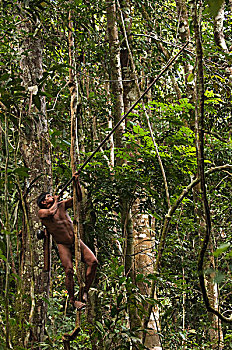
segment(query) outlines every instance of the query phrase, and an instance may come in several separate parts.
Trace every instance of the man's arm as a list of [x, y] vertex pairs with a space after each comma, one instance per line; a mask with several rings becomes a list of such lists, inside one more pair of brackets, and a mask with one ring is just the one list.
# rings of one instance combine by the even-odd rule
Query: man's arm
[[[79, 180], [79, 176], [77, 172], [72, 176], [76, 177], [74, 179], [76, 187], [77, 193], [77, 199], [79, 203], [82, 199], [82, 194]], [[65, 202], [64, 200], [65, 204], [65, 209], [67, 209], [73, 207], [73, 197], [69, 199], [68, 198]]]
[[70, 198], [64, 201], [65, 205], [65, 209], [67, 209], [73, 207], [73, 198]]
[[38, 213], [38, 215], [40, 219], [48, 218], [55, 215], [56, 212], [58, 208], [58, 202], [59, 196], [54, 196], [54, 202], [52, 206], [48, 209], [40, 209]]

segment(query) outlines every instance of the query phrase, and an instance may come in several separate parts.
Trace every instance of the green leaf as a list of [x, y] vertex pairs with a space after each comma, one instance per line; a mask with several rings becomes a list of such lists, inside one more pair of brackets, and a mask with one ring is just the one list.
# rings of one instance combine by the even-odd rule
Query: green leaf
[[0, 259], [5, 260], [3, 261], [7, 262], [7, 258], [2, 254], [0, 254]]
[[214, 279], [214, 282], [218, 284], [222, 282], [225, 278], [225, 275], [221, 272], [219, 271], [218, 270]]
[[136, 278], [137, 283], [138, 281], [142, 281], [144, 279], [144, 275], [141, 273], [137, 275]]
[[104, 328], [102, 324], [98, 321], [96, 321], [96, 325], [98, 329], [102, 332], [104, 332]]
[[224, 0], [207, 0], [208, 6], [208, 10], [211, 15], [211, 16], [215, 17], [218, 13], [221, 7], [224, 2]]
[[217, 257], [223, 253], [223, 252], [227, 251], [230, 247], [230, 243], [229, 242], [224, 244], [223, 244], [218, 247], [220, 248], [216, 248], [218, 249], [212, 254], [216, 257]]
[[155, 212], [153, 212], [152, 215], [155, 219], [160, 220], [162, 219], [160, 215], [159, 215]]
[[30, 170], [26, 167], [18, 167], [20, 168], [16, 168], [13, 172], [13, 173], [23, 177], [27, 177], [28, 175], [28, 171]]
[[6, 73], [0, 76], [0, 81], [6, 81], [10, 76], [10, 74]]
[[107, 319], [104, 319], [104, 322], [107, 328], [110, 328], [111, 323], [109, 319], [105, 318]]
[[124, 276], [120, 278], [119, 281], [120, 285], [121, 285], [125, 282], [126, 278], [126, 276]]
[[120, 276], [124, 270], [124, 266], [123, 265], [121, 266], [117, 269], [117, 275]]
[[188, 76], [187, 80], [188, 82], [192, 82], [194, 78], [193, 72], [192, 74], [191, 72]]

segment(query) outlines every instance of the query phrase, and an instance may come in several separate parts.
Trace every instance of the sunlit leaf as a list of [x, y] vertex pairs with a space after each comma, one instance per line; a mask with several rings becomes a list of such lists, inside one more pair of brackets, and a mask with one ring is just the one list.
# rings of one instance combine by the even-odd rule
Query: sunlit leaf
[[219, 246], [213, 254], [216, 258], [217, 257], [221, 255], [223, 253], [227, 251], [230, 247], [230, 243], [229, 242], [224, 244], [223, 244]]

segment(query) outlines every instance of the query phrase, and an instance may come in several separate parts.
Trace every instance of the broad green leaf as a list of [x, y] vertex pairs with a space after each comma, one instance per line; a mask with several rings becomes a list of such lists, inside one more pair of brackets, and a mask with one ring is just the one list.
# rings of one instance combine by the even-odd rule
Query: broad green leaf
[[220, 256], [223, 252], [227, 251], [230, 247], [230, 243], [229, 242], [224, 244], [223, 244], [219, 246], [213, 254], [216, 258], [217, 257]]
[[211, 15], [211, 16], [215, 17], [218, 13], [221, 7], [224, 2], [224, 0], [207, 0], [208, 6], [208, 10]]
[[98, 329], [102, 332], [104, 332], [104, 328], [102, 324], [98, 321], [96, 321], [96, 325]]
[[214, 282], [218, 284], [222, 282], [225, 278], [225, 276], [222, 272], [218, 271], [217, 272], [214, 278]]
[[3, 261], [7, 262], [7, 258], [2, 254], [0, 254], [0, 259], [5, 260]]

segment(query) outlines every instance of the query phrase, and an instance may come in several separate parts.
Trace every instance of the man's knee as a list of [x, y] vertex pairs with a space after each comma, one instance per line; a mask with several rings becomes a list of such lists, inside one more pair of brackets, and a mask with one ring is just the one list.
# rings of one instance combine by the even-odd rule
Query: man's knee
[[91, 259], [90, 263], [88, 265], [96, 269], [98, 265], [98, 260], [94, 257], [95, 258]]

